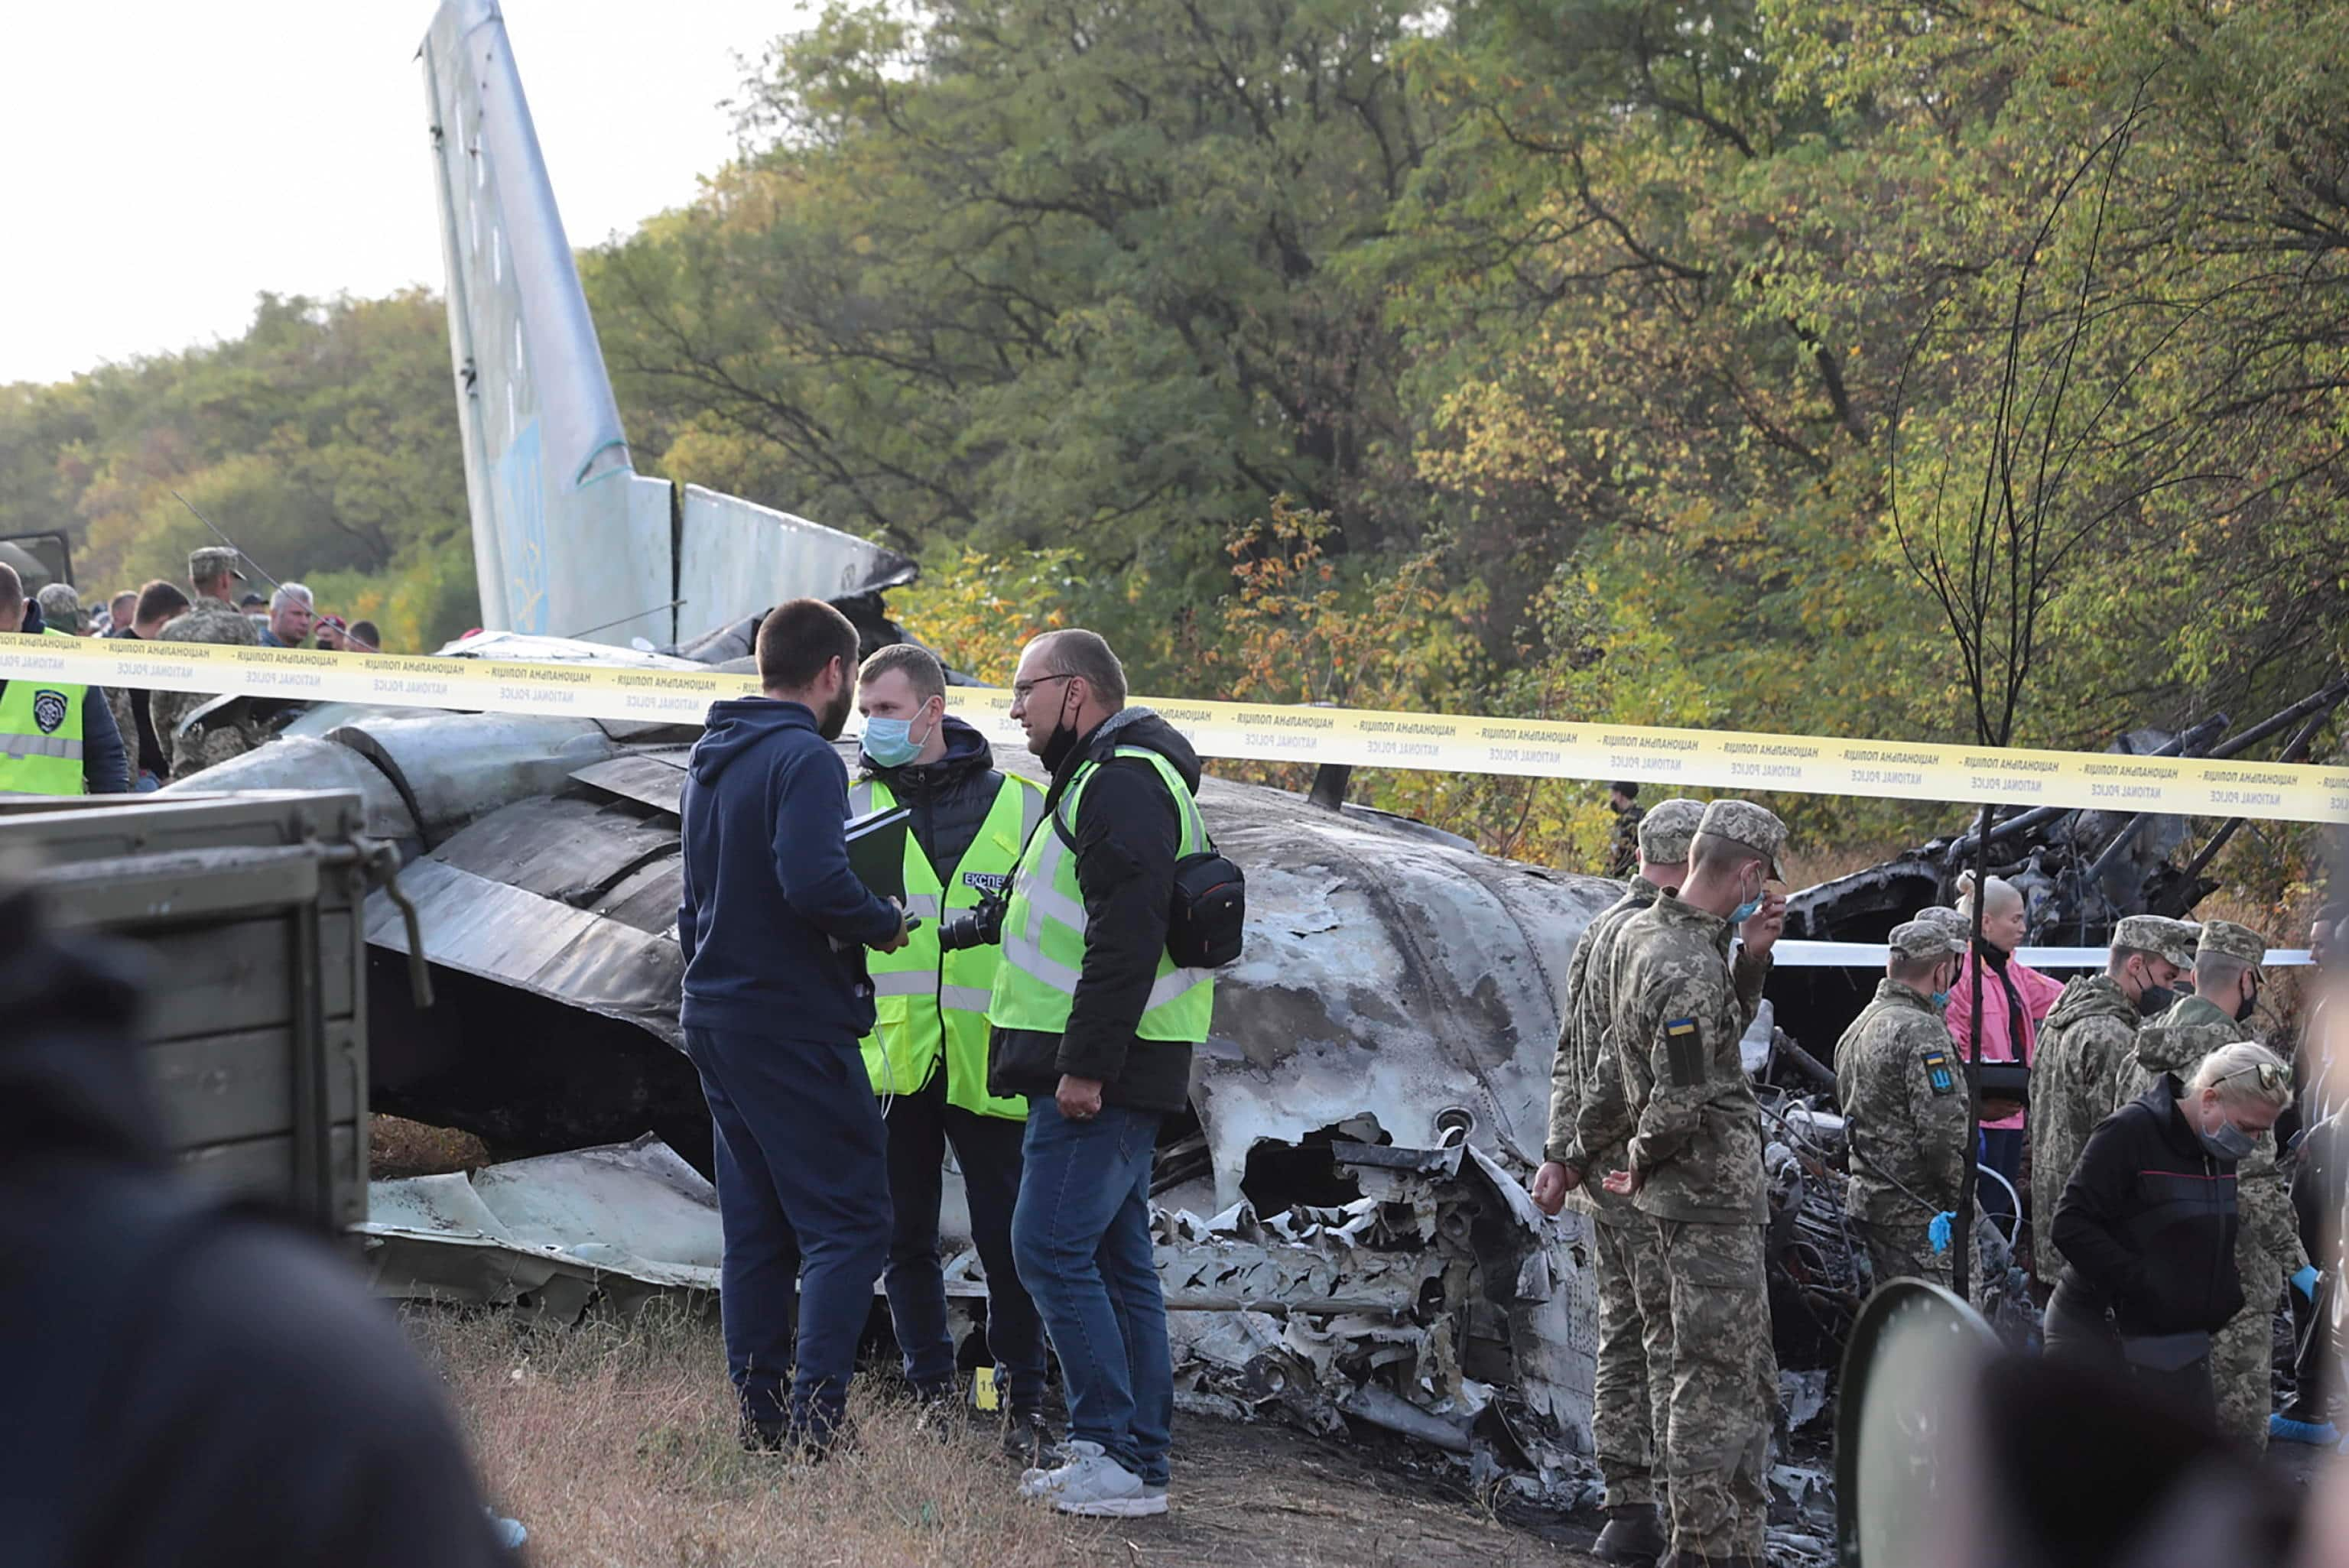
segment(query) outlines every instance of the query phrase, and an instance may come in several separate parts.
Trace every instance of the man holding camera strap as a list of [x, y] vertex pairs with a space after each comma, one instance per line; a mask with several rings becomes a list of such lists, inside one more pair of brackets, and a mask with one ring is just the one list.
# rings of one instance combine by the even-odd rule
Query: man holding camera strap
[[[1193, 1048], [1207, 1036], [1215, 995], [1212, 969], [1179, 963], [1169, 944], [1189, 947], [1175, 922], [1180, 865], [1199, 863], [1208, 843], [1195, 796], [1202, 770], [1195, 750], [1173, 727], [1146, 708], [1127, 707], [1125, 673], [1104, 640], [1090, 631], [1046, 633], [1025, 646], [1015, 675], [1011, 715], [1052, 777], [1047, 824], [1031, 838], [1014, 878], [992, 1005], [991, 1090], [1030, 1097], [1022, 1185], [1013, 1226], [1014, 1254], [1050, 1332], [1068, 1389], [1071, 1436], [1065, 1463], [1023, 1476], [1022, 1493], [1070, 1514], [1129, 1517], [1165, 1512], [1174, 1387], [1164, 1297], [1156, 1270], [1148, 1208], [1154, 1149], [1162, 1119], [1186, 1108]], [[1196, 958], [1227, 963], [1237, 943], [1223, 952], [1207, 943]]]
[[1004, 893], [1028, 838], [1043, 820], [1043, 790], [1029, 780], [996, 770], [990, 746], [972, 726], [947, 717], [945, 673], [927, 650], [904, 643], [877, 650], [859, 670], [864, 771], [848, 793], [851, 819], [903, 805], [909, 814], [903, 857], [907, 913], [919, 919], [905, 948], [869, 956], [877, 1023], [861, 1044], [874, 1091], [884, 1099], [894, 1225], [885, 1286], [906, 1377], [922, 1400], [945, 1407], [954, 1403], [956, 1365], [939, 1248], [942, 1162], [950, 1141], [965, 1181], [973, 1236], [988, 1280], [988, 1347], [1009, 1397], [1006, 1449], [1032, 1455], [1045, 1439], [1043, 1328], [1011, 1256], [1011, 1222], [1020, 1183], [1026, 1099], [987, 1092], [988, 1023]]

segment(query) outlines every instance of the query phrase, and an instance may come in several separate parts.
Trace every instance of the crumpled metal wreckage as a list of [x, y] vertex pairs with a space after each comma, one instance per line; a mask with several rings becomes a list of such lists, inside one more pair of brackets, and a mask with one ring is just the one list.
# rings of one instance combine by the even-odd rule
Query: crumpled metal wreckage
[[[1567, 1456], [1587, 1453], [1596, 1336], [1587, 1219], [1535, 1212], [1523, 1188], [1540, 1158], [1560, 987], [1575, 942], [1619, 884], [1487, 857], [1453, 836], [1386, 813], [1210, 779], [1201, 806], [1219, 846], [1250, 869], [1245, 954], [1221, 975], [1212, 1036], [1196, 1053], [1189, 1117], [1169, 1121], [1154, 1181], [1187, 1401], [1328, 1426], [1341, 1417], [1392, 1427], [1492, 1464], [1568, 1474]], [[340, 785], [362, 795], [371, 834], [398, 842], [442, 1006], [419, 1013], [406, 984], [407, 923], [380, 895], [368, 908], [372, 1095], [378, 1109], [475, 1132], [502, 1151], [585, 1159], [652, 1130], [689, 1166], [707, 1168], [709, 1133], [698, 1078], [678, 1049], [678, 799], [694, 726], [325, 706], [295, 717], [279, 739], [173, 788], [191, 790]], [[1840, 1218], [1839, 1156], [1773, 1133], [1785, 1150], [1770, 1262], [1782, 1366], [1826, 1367], [1866, 1284]], [[569, 1311], [596, 1278], [671, 1288], [608, 1249], [674, 1266], [687, 1260], [584, 1230], [534, 1231], [481, 1195], [496, 1223], [409, 1226], [428, 1234], [471, 1233], [477, 1264], [523, 1241], [534, 1261], [497, 1290]], [[1757, 1078], [1817, 1078], [1765, 1012], [1745, 1043]], [[419, 1234], [375, 1237], [387, 1286], [402, 1266], [430, 1285]], [[709, 667], [692, 659], [572, 644], [574, 659]], [[956, 1292], [982, 1295], [975, 1260], [957, 1260]], [[1025, 750], [1005, 746], [998, 766], [1035, 776]], [[947, 1234], [959, 1243], [959, 1182], [949, 1178]], [[1780, 1115], [1813, 1114], [1802, 1100], [1770, 1091]]]
[[[1587, 1451], [1595, 1350], [1589, 1243], [1581, 1215], [1539, 1216], [1523, 1191], [1541, 1154], [1559, 986], [1581, 929], [1619, 895], [1617, 884], [1494, 859], [1420, 824], [1351, 805], [1332, 810], [1279, 790], [1209, 779], [1201, 808], [1220, 847], [1250, 868], [1249, 924], [1245, 956], [1221, 974], [1212, 1037], [1195, 1053], [1191, 1116], [1169, 1121], [1155, 1184], [1175, 1264], [1252, 1258], [1257, 1279], [1287, 1283], [1217, 1308], [1185, 1277], [1169, 1277], [1187, 1334], [1275, 1317], [1294, 1355], [1357, 1417], [1494, 1450], [1510, 1464]], [[588, 1180], [675, 1184], [646, 1147], [626, 1161], [608, 1150], [652, 1130], [689, 1166], [708, 1167], [708, 1116], [678, 1027], [678, 799], [692, 727], [418, 711], [317, 708], [280, 738], [178, 788], [269, 789], [330, 779], [361, 794], [371, 833], [398, 843], [441, 1006], [419, 1013], [404, 981], [408, 927], [388, 900], [370, 904], [372, 1095], [378, 1109], [473, 1131], [500, 1150], [543, 1155], [475, 1175], [388, 1186], [368, 1242], [386, 1288], [574, 1311], [600, 1276], [618, 1294], [675, 1285], [676, 1250], [635, 1245], [637, 1209], [549, 1204], [545, 1191]], [[981, 1294], [975, 1262], [957, 1261], [958, 1293]], [[961, 1243], [958, 1181], [950, 1181], [947, 1234]], [[1025, 750], [1003, 747], [998, 765], [1035, 775]], [[1233, 1219], [1221, 1233], [1178, 1219], [1183, 1211]], [[1200, 1388], [1245, 1387], [1201, 1362]], [[438, 1237], [467, 1263], [424, 1263]]]

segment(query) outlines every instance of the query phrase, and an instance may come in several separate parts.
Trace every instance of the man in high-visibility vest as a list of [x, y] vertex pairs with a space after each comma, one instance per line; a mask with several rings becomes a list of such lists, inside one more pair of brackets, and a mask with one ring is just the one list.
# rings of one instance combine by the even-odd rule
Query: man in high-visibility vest
[[1021, 1493], [1071, 1513], [1123, 1518], [1165, 1511], [1173, 1385], [1164, 1296], [1155, 1267], [1149, 1210], [1154, 1147], [1163, 1117], [1185, 1109], [1193, 1048], [1207, 1036], [1215, 991], [1209, 970], [1178, 967], [1165, 947], [1177, 861], [1207, 842], [1195, 796], [1201, 777], [1197, 755], [1178, 732], [1146, 708], [1127, 707], [1124, 672], [1105, 641], [1089, 631], [1051, 632], [1028, 644], [1016, 672], [1010, 714], [1051, 776], [1046, 824], [1030, 838], [1013, 881], [991, 1005], [990, 1090], [1030, 1097], [1023, 1178], [1011, 1238], [1019, 1273], [1043, 1317], [1061, 1365], [1071, 1413], [1067, 1463], [1026, 1473]]
[[[63, 796], [128, 791], [129, 782], [123, 746], [103, 688], [0, 672], [0, 792]], [[0, 562], [0, 633], [16, 634], [25, 630], [27, 604], [21, 578], [13, 567]], [[46, 634], [72, 640], [71, 633], [45, 627]]]
[[885, 1109], [894, 1229], [885, 1287], [906, 1377], [926, 1402], [952, 1398], [956, 1365], [939, 1248], [943, 1159], [951, 1141], [967, 1191], [972, 1235], [988, 1279], [987, 1345], [1009, 1400], [1006, 1448], [1030, 1453], [1042, 1439], [1046, 1371], [1042, 1326], [1012, 1259], [1010, 1238], [1028, 1108], [1025, 1099], [988, 1093], [988, 1016], [999, 950], [979, 932], [981, 901], [1000, 896], [1043, 810], [1040, 787], [994, 769], [992, 748], [974, 727], [946, 716], [946, 675], [935, 656], [915, 644], [881, 648], [861, 666], [858, 689], [865, 771], [849, 789], [852, 818], [903, 805], [911, 813], [903, 852], [907, 913], [921, 920], [905, 948], [869, 957], [877, 1026], [862, 1042], [866, 1068]]

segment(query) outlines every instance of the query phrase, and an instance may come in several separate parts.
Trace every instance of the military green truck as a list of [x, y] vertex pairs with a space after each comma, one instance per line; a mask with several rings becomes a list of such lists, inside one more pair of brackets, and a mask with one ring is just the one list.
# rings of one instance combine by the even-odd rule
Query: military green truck
[[336, 1232], [367, 1217], [367, 954], [362, 906], [370, 885], [385, 885], [397, 903], [397, 850], [361, 835], [361, 799], [355, 792], [267, 791], [218, 796], [0, 797], [0, 867], [39, 883], [57, 921], [135, 944], [145, 962], [144, 1051], [172, 1149], [191, 1175], [224, 1191], [281, 1204]]

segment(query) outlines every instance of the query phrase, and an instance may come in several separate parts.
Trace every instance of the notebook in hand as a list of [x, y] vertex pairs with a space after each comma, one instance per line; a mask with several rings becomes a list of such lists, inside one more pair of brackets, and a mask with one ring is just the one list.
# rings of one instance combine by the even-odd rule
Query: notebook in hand
[[894, 806], [850, 820], [844, 830], [852, 868], [869, 889], [880, 897], [903, 902], [906, 896], [904, 874], [905, 846], [911, 811], [903, 806]]

